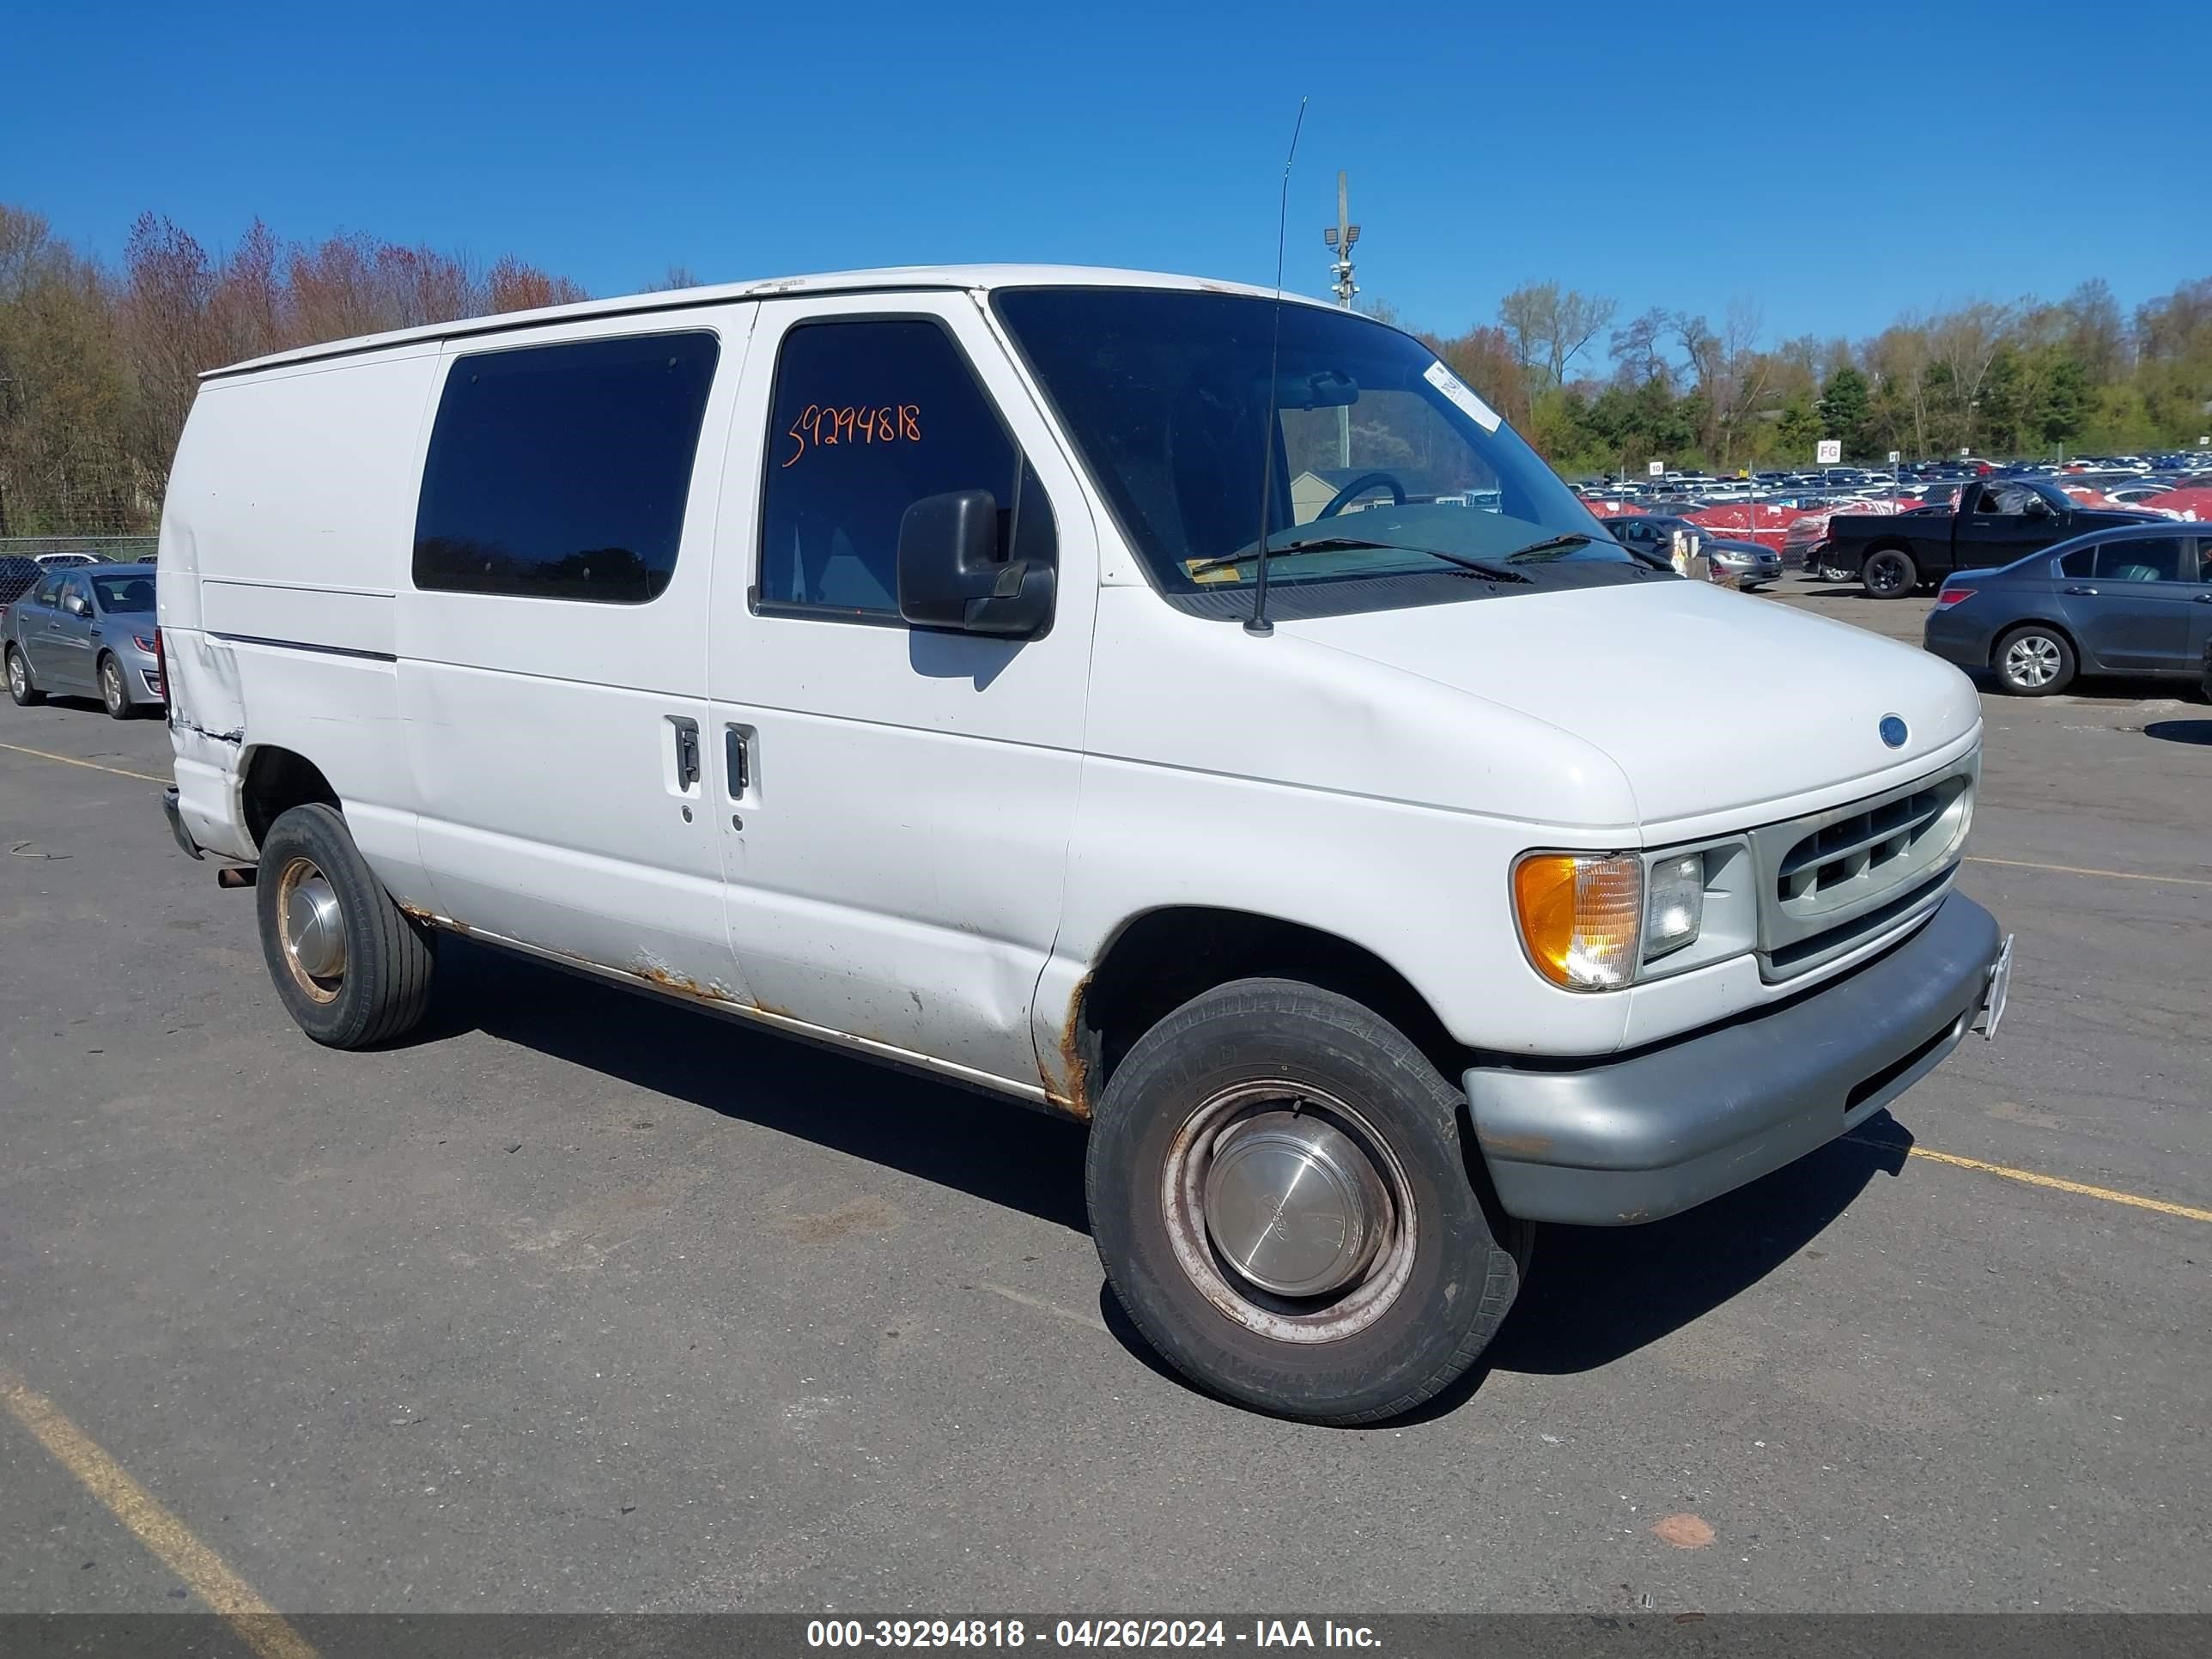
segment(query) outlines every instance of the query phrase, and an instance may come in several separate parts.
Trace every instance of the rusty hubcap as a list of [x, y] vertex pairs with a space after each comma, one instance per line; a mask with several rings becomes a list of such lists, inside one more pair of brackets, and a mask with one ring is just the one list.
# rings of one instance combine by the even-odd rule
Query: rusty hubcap
[[1192, 1284], [1223, 1314], [1255, 1333], [1280, 1340], [1309, 1343], [1342, 1340], [1368, 1328], [1395, 1301], [1411, 1276], [1416, 1235], [1414, 1204], [1402, 1166], [1385, 1139], [1354, 1109], [1327, 1091], [1273, 1079], [1237, 1085], [1202, 1101], [1172, 1139], [1162, 1177], [1162, 1198], [1172, 1251]]

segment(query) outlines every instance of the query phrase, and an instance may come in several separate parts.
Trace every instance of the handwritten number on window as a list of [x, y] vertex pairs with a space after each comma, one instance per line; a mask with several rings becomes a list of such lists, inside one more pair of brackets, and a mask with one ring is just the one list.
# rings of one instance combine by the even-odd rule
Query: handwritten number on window
[[785, 434], [794, 447], [781, 465], [785, 469], [795, 465], [811, 449], [856, 444], [917, 442], [921, 440], [918, 404], [873, 406], [837, 406], [806, 405]]

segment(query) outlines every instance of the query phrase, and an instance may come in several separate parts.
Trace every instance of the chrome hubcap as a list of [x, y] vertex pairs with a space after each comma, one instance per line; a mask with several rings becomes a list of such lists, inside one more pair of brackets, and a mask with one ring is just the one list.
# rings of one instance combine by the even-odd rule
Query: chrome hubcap
[[1311, 1342], [1340, 1340], [1370, 1326], [1396, 1300], [1411, 1275], [1416, 1240], [1413, 1194], [1402, 1167], [1382, 1138], [1354, 1109], [1328, 1094], [1285, 1081], [1271, 1080], [1228, 1089], [1202, 1103], [1173, 1138], [1163, 1176], [1162, 1196], [1171, 1248], [1191, 1283], [1222, 1313], [1256, 1333], [1282, 1340]]
[[1206, 1227], [1216, 1249], [1243, 1277], [1270, 1293], [1291, 1298], [1327, 1295], [1351, 1284], [1371, 1261], [1381, 1242], [1381, 1224], [1389, 1212], [1389, 1198], [1373, 1166], [1346, 1135], [1317, 1116], [1277, 1110], [1243, 1119], [1218, 1139], [1204, 1188]]
[[110, 707], [119, 707], [123, 701], [123, 687], [120, 675], [113, 662], [110, 661], [103, 670], [102, 678], [103, 690]]
[[2043, 636], [2029, 636], [2014, 641], [2006, 651], [2006, 673], [2016, 684], [2037, 689], [2051, 682], [2059, 672], [2060, 656], [2056, 642]]
[[27, 678], [23, 662], [19, 653], [10, 652], [8, 658], [8, 672], [11, 690], [19, 694], [27, 689]]
[[319, 1002], [335, 1000], [342, 985], [347, 958], [343, 918], [338, 898], [327, 878], [310, 860], [296, 858], [288, 865], [280, 880], [278, 907], [284, 957], [301, 988]]

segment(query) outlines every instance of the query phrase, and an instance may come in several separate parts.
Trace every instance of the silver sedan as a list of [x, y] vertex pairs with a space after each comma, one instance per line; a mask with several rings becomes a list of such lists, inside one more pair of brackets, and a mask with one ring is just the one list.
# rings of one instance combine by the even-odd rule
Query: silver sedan
[[112, 718], [126, 720], [143, 708], [162, 705], [165, 696], [155, 636], [155, 570], [151, 564], [96, 564], [84, 567], [49, 568], [34, 586], [8, 607], [5, 631], [0, 641], [10, 696], [17, 704], [34, 704], [50, 694], [96, 696]]

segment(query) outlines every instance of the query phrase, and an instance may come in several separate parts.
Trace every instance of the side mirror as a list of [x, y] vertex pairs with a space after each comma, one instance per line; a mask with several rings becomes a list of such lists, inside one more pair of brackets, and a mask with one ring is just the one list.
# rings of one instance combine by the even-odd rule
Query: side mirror
[[2027, 517], [2036, 519], [2047, 519], [2055, 515], [2055, 511], [2047, 501], [2039, 495], [2029, 497], [2023, 509]]
[[1031, 559], [1009, 561], [1002, 556], [997, 504], [989, 491], [969, 489], [923, 498], [908, 506], [902, 520], [896, 550], [899, 609], [902, 618], [913, 626], [1010, 638], [1030, 638], [1044, 630], [1052, 618], [1056, 586], [1053, 567]]

